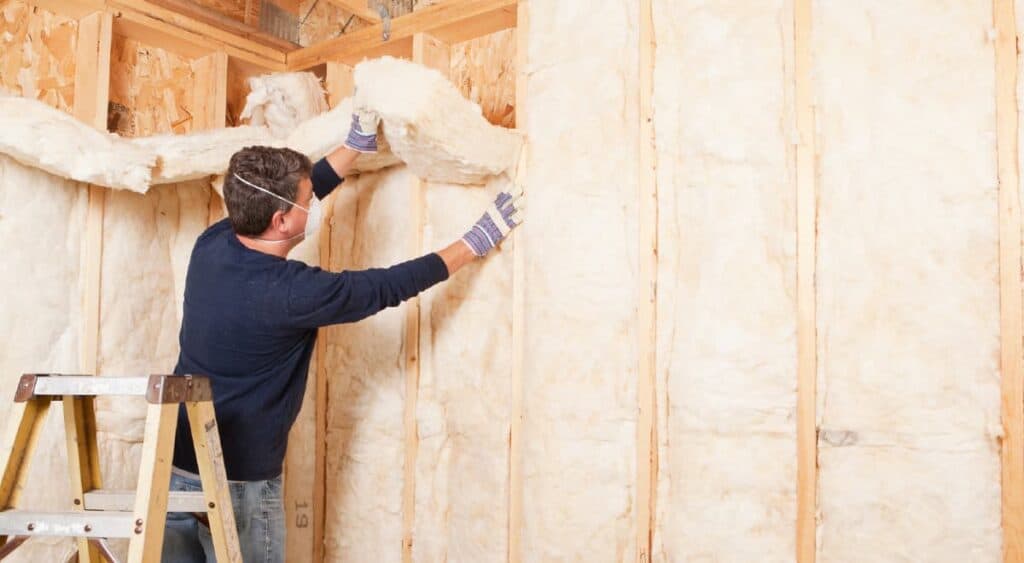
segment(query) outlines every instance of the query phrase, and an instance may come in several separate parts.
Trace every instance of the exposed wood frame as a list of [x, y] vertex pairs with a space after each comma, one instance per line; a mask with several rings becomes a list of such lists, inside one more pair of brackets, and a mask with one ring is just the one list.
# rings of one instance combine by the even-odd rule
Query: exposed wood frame
[[[329, 399], [329, 377], [326, 366], [327, 339], [325, 334], [321, 333], [318, 338], [316, 348], [317, 368], [315, 384], [315, 446], [313, 507], [313, 544], [312, 549], [313, 561], [323, 561], [326, 514], [326, 478], [327, 422]], [[327, 63], [325, 85], [328, 95], [329, 106], [333, 108], [345, 98], [351, 96], [354, 86], [351, 67], [338, 63]], [[320, 266], [325, 269], [331, 268], [331, 246], [334, 205], [332, 197], [325, 206], [325, 214], [320, 233]]]
[[[523, 362], [525, 358], [525, 250], [524, 237], [529, 235], [529, 225], [522, 225], [513, 240], [512, 322], [511, 345], [512, 355], [510, 381], [509, 460], [508, 509], [508, 551], [507, 558], [510, 563], [519, 563], [522, 559], [523, 472], [523, 459], [522, 429], [524, 408], [523, 401]], [[516, 128], [525, 134], [527, 123], [527, 111], [526, 107], [529, 72], [528, 48], [529, 30], [529, 0], [521, 0], [517, 6], [516, 55], [515, 67], [516, 71], [515, 116]], [[529, 142], [527, 138], [520, 159], [526, 159], [517, 166], [517, 183], [525, 180], [518, 175], [525, 173], [529, 160]]]
[[[111, 49], [112, 43], [112, 19], [110, 14], [97, 12], [82, 18], [79, 23], [79, 35], [76, 58], [74, 117], [105, 132], [109, 97]], [[85, 235], [83, 239], [84, 270], [83, 299], [83, 320], [81, 336], [80, 368], [83, 373], [96, 374], [98, 365], [99, 323], [100, 311], [102, 237], [104, 210], [104, 187], [89, 186], [88, 206]]]
[[[226, 30], [143, 0], [29, 0], [30, 4], [60, 14], [77, 18], [98, 11], [104, 11], [113, 15], [113, 34], [140, 41], [145, 44], [164, 49], [192, 58], [200, 57], [213, 52], [224, 51], [230, 57], [269, 71], [285, 71], [286, 52], [279, 48], [263, 44], [238, 34], [238, 30]], [[249, 34], [259, 34], [253, 29]]]
[[797, 356], [797, 497], [796, 556], [798, 563], [814, 563], [816, 555], [817, 446], [816, 395], [817, 374], [816, 295], [816, 245], [817, 201], [815, 171], [816, 150], [815, 121], [811, 87], [812, 66], [811, 51], [811, 0], [796, 0], [794, 6], [794, 52], [796, 121], [799, 138], [796, 148], [797, 250]]
[[1004, 433], [1001, 443], [1003, 556], [1006, 563], [1024, 563], [1024, 377], [1022, 331], [1021, 234], [1021, 204], [1019, 192], [1017, 70], [1017, 34], [1013, 0], [993, 0], [994, 26], [996, 30], [995, 51], [998, 189], [999, 210], [1000, 354], [1002, 420]]
[[657, 465], [656, 430], [654, 422], [656, 407], [655, 381], [656, 367], [658, 231], [658, 216], [655, 132], [653, 118], [653, 74], [656, 47], [653, 15], [652, 0], [640, 0], [639, 66], [639, 168], [638, 193], [640, 226], [638, 257], [639, 265], [637, 323], [638, 374], [637, 379], [638, 418], [637, 425], [637, 459], [636, 562], [647, 563], [651, 560], [651, 549]]
[[[94, 12], [79, 19], [74, 84], [74, 117], [99, 130], [106, 131], [109, 97], [112, 40], [112, 18], [109, 13]], [[80, 369], [82, 373], [96, 375], [98, 370], [99, 331], [101, 291], [103, 227], [106, 189], [91, 184], [88, 188], [88, 204], [82, 250], [84, 256], [83, 315], [80, 338]], [[64, 397], [62, 407], [68, 450], [69, 473], [75, 511], [84, 510], [84, 493], [101, 486], [101, 479], [95, 433], [89, 434], [84, 431], [95, 422], [93, 398]], [[84, 538], [78, 538], [77, 543], [79, 561], [86, 563], [100, 561], [100, 552]]]
[[377, 23], [381, 21], [380, 15], [374, 10], [369, 8], [365, 0], [328, 0], [333, 4], [349, 12], [362, 20], [373, 23]]
[[228, 67], [228, 55], [221, 50], [192, 61], [191, 65], [194, 74], [193, 91], [193, 114], [192, 130], [196, 131], [223, 128], [226, 124]]
[[[404, 430], [405, 443], [402, 500], [402, 563], [413, 563], [413, 536], [415, 525], [416, 468], [418, 450], [418, 435], [417, 412], [420, 371], [420, 321], [421, 310], [419, 296], [406, 301], [405, 341], [405, 375]], [[437, 38], [423, 33], [413, 35], [413, 48], [412, 57], [415, 62], [436, 70], [446, 77], [450, 76], [450, 46]], [[426, 182], [415, 176], [410, 184], [412, 216], [410, 220], [412, 235], [409, 242], [412, 255], [422, 255]]]
[[449, 0], [396, 18], [391, 23], [390, 40], [382, 40], [382, 25], [378, 24], [360, 29], [325, 42], [288, 53], [288, 70], [305, 70], [328, 61], [335, 61], [354, 64], [365, 58], [389, 54], [400, 57], [399, 49], [403, 52], [412, 47], [400, 43], [419, 33], [427, 33], [448, 44], [456, 43], [516, 26], [516, 0]]
[[237, 37], [286, 52], [297, 49], [298, 45], [282, 38], [258, 30], [259, 1], [255, 0], [247, 0], [246, 5], [245, 22], [239, 21], [214, 10], [188, 0], [147, 0], [152, 5], [168, 9], [199, 22], [213, 26]]

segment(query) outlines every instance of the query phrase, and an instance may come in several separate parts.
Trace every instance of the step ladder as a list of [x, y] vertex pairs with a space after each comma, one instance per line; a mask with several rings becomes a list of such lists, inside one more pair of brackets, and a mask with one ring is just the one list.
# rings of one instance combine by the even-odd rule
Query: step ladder
[[[167, 512], [206, 513], [218, 562], [242, 562], [209, 381], [205, 376], [154, 375], [137, 377], [106, 377], [48, 374], [25, 374], [20, 379], [9, 414], [8, 424], [0, 439], [0, 560], [7, 556], [32, 536], [60, 536], [77, 538], [77, 552], [68, 560], [83, 563], [116, 562], [106, 540], [112, 537], [129, 539], [128, 562], [135, 563], [160, 561]], [[95, 398], [101, 396], [142, 396], [148, 404], [138, 483], [135, 491], [102, 490], [96, 435]], [[28, 475], [28, 464], [51, 402], [62, 400], [72, 495], [70, 512], [25, 511], [16, 509]], [[203, 492], [168, 492], [179, 404], [185, 404], [197, 458]]]

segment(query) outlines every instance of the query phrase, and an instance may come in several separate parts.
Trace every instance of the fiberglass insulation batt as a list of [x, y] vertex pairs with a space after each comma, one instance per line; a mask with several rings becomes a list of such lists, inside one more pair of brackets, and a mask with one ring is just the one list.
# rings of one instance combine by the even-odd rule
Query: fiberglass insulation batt
[[1001, 557], [999, 452], [996, 437], [1000, 426], [997, 179], [996, 173], [993, 47], [985, 38], [992, 21], [990, 1], [951, 2], [865, 0], [857, 3], [822, 2], [815, 5], [813, 44], [819, 150], [819, 224], [817, 278], [819, 370], [819, 561], [998, 561]]
[[[513, 238], [486, 259], [469, 265], [444, 284], [426, 293], [421, 299], [420, 336], [420, 376], [417, 402], [418, 446], [416, 474], [416, 516], [413, 554], [416, 561], [445, 561], [503, 562], [507, 559], [509, 428], [511, 393], [511, 306]], [[483, 187], [429, 183], [424, 185], [426, 206], [423, 252], [438, 249], [460, 238], [498, 191], [511, 189], [508, 179], [502, 176]]]
[[[403, 464], [405, 443], [403, 417], [405, 386], [404, 335], [406, 304], [356, 323], [327, 328], [328, 395], [326, 473], [327, 504], [325, 530], [325, 556], [327, 561], [401, 561]], [[334, 199], [333, 227], [331, 245], [331, 271], [387, 266], [410, 258], [412, 234], [408, 217], [414, 177], [402, 166], [348, 180]]]
[[525, 561], [632, 561], [635, 548], [635, 455], [637, 406], [636, 318], [638, 223], [636, 186], [638, 129], [637, 3], [630, 0], [606, 0], [598, 2], [531, 2], [525, 132], [530, 143], [526, 184], [529, 211], [523, 230], [514, 235], [525, 253], [525, 355], [523, 363], [523, 546]]
[[654, 18], [657, 37], [654, 94], [659, 219], [658, 322], [657, 374], [659, 459], [653, 556], [656, 561], [791, 561], [795, 550], [796, 437], [795, 433], [796, 313], [795, 197], [786, 128], [792, 106], [785, 58], [791, 52], [792, 28], [786, 0], [673, 1], [654, 1]]
[[[77, 372], [79, 368], [83, 247], [81, 243], [87, 210], [88, 188], [84, 185], [22, 164], [5, 154], [0, 154], [0, 240], [5, 241], [4, 257], [0, 262], [0, 316], [4, 347], [0, 357], [0, 384], [4, 390], [0, 404], [0, 421], [5, 427], [14, 389], [22, 373]], [[53, 402], [29, 467], [30, 473], [20, 507], [45, 511], [65, 506], [70, 493], [61, 402]], [[37, 538], [24, 544], [9, 559], [16, 562], [63, 560], [71, 553], [71, 541], [58, 538]]]

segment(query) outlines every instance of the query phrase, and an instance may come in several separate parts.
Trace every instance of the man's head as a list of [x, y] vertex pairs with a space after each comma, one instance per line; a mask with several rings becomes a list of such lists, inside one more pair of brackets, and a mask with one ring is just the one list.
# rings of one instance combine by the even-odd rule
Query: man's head
[[[313, 195], [310, 177], [312, 165], [308, 157], [290, 149], [253, 146], [240, 150], [232, 156], [224, 184], [224, 197], [230, 223], [239, 236], [270, 241], [290, 239], [304, 232], [308, 215], [302, 208], [309, 209]], [[279, 196], [277, 197], [248, 185], [245, 181]], [[294, 202], [298, 207], [287, 202]]]

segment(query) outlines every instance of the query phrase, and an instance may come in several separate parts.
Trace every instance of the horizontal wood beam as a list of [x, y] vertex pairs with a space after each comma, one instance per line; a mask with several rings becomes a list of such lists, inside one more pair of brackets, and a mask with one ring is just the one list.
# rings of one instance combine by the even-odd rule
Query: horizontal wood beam
[[383, 41], [381, 24], [366, 27], [316, 45], [289, 52], [287, 56], [287, 65], [290, 70], [304, 70], [329, 61], [356, 65], [361, 59], [379, 56], [385, 50], [395, 48], [389, 44], [410, 39], [417, 33], [427, 33], [449, 44], [461, 42], [515, 26], [517, 0], [448, 0], [438, 4], [395, 18], [391, 23], [390, 40]]
[[171, 10], [202, 23], [208, 24], [227, 32], [239, 38], [244, 39], [285, 52], [300, 48], [295, 43], [261, 31], [254, 25], [241, 22], [217, 11], [188, 0], [148, 0], [151, 4]]
[[[154, 46], [177, 52], [189, 56], [196, 56], [194, 50], [201, 50], [203, 55], [223, 49], [230, 57], [238, 58], [271, 70], [283, 70], [287, 55], [283, 50], [262, 44], [184, 15], [144, 0], [106, 0], [107, 10], [115, 12], [115, 32]], [[156, 33], [151, 37], [147, 35], [134, 36], [132, 26], [123, 26], [124, 21], [151, 29]]]
[[286, 49], [262, 43], [235, 31], [221, 28], [144, 0], [29, 0], [29, 4], [66, 16], [78, 18], [93, 12], [107, 12], [113, 15], [113, 34], [136, 40], [147, 45], [164, 49], [191, 58], [201, 57], [222, 50], [231, 58], [268, 71], [284, 71], [286, 67]]
[[331, 3], [365, 21], [373, 23], [379, 23], [381, 18], [378, 12], [368, 7], [366, 0], [329, 0]]

